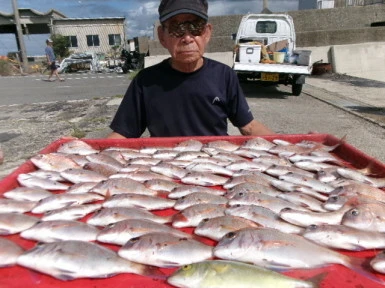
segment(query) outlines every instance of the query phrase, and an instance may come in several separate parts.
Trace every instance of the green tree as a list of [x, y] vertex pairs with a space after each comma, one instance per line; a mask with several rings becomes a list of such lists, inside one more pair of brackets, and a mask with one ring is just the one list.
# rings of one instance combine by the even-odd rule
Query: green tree
[[70, 44], [69, 39], [67, 36], [64, 36], [59, 34], [55, 34], [51, 36], [51, 38], [53, 41], [53, 48], [55, 55], [61, 58], [61, 59], [69, 56], [70, 54], [69, 48]]

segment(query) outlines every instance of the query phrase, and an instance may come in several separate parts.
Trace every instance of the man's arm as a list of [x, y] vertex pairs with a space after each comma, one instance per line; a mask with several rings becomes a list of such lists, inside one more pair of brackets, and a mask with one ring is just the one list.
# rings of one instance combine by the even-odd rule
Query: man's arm
[[114, 132], [111, 133], [111, 134], [106, 137], [109, 139], [126, 139], [126, 137], [118, 133]]
[[251, 136], [268, 135], [277, 134], [271, 130], [261, 123], [255, 120], [253, 120], [244, 126], [239, 128], [240, 133], [245, 136]]

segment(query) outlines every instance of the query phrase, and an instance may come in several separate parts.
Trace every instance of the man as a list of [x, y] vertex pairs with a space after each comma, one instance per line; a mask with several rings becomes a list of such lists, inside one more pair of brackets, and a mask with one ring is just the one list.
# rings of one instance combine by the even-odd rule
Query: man
[[46, 41], [46, 45], [45, 52], [48, 65], [48, 66], [50, 69], [50, 74], [47, 80], [47, 81], [56, 81], [53, 79], [51, 80], [51, 78], [54, 74], [56, 76], [59, 81], [64, 81], [64, 79], [60, 78], [59, 73], [58, 75], [57, 67], [55, 62], [56, 58], [52, 47], [53, 43], [54, 42], [50, 39], [47, 39]]
[[107, 138], [127, 138], [140, 137], [147, 127], [152, 137], [159, 137], [227, 135], [227, 118], [240, 130], [241, 135], [258, 135], [275, 134], [271, 130], [255, 120], [249, 108], [235, 72], [225, 64], [203, 57], [204, 52], [212, 33], [212, 25], [208, 22], [208, 5], [206, 0], [162, 0], [159, 7], [159, 19], [161, 24], [158, 28], [158, 35], [160, 42], [169, 52], [171, 57], [158, 64], [141, 71], [131, 83], [121, 104], [110, 126], [113, 131]]

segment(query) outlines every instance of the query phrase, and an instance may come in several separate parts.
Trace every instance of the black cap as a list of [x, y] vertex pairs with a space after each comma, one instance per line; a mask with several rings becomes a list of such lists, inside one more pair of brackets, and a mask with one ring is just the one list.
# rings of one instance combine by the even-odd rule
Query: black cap
[[159, 19], [161, 23], [172, 17], [179, 14], [193, 14], [198, 16], [202, 18], [207, 21], [208, 19], [207, 10], [208, 12], [208, 4], [206, 0], [162, 0], [160, 4], [158, 9], [159, 13]]

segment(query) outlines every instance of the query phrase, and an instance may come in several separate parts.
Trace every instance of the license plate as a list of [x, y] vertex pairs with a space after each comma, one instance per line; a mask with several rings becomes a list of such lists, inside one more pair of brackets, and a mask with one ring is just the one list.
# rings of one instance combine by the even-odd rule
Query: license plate
[[265, 81], [278, 82], [279, 80], [279, 74], [277, 73], [261, 73], [261, 81]]

